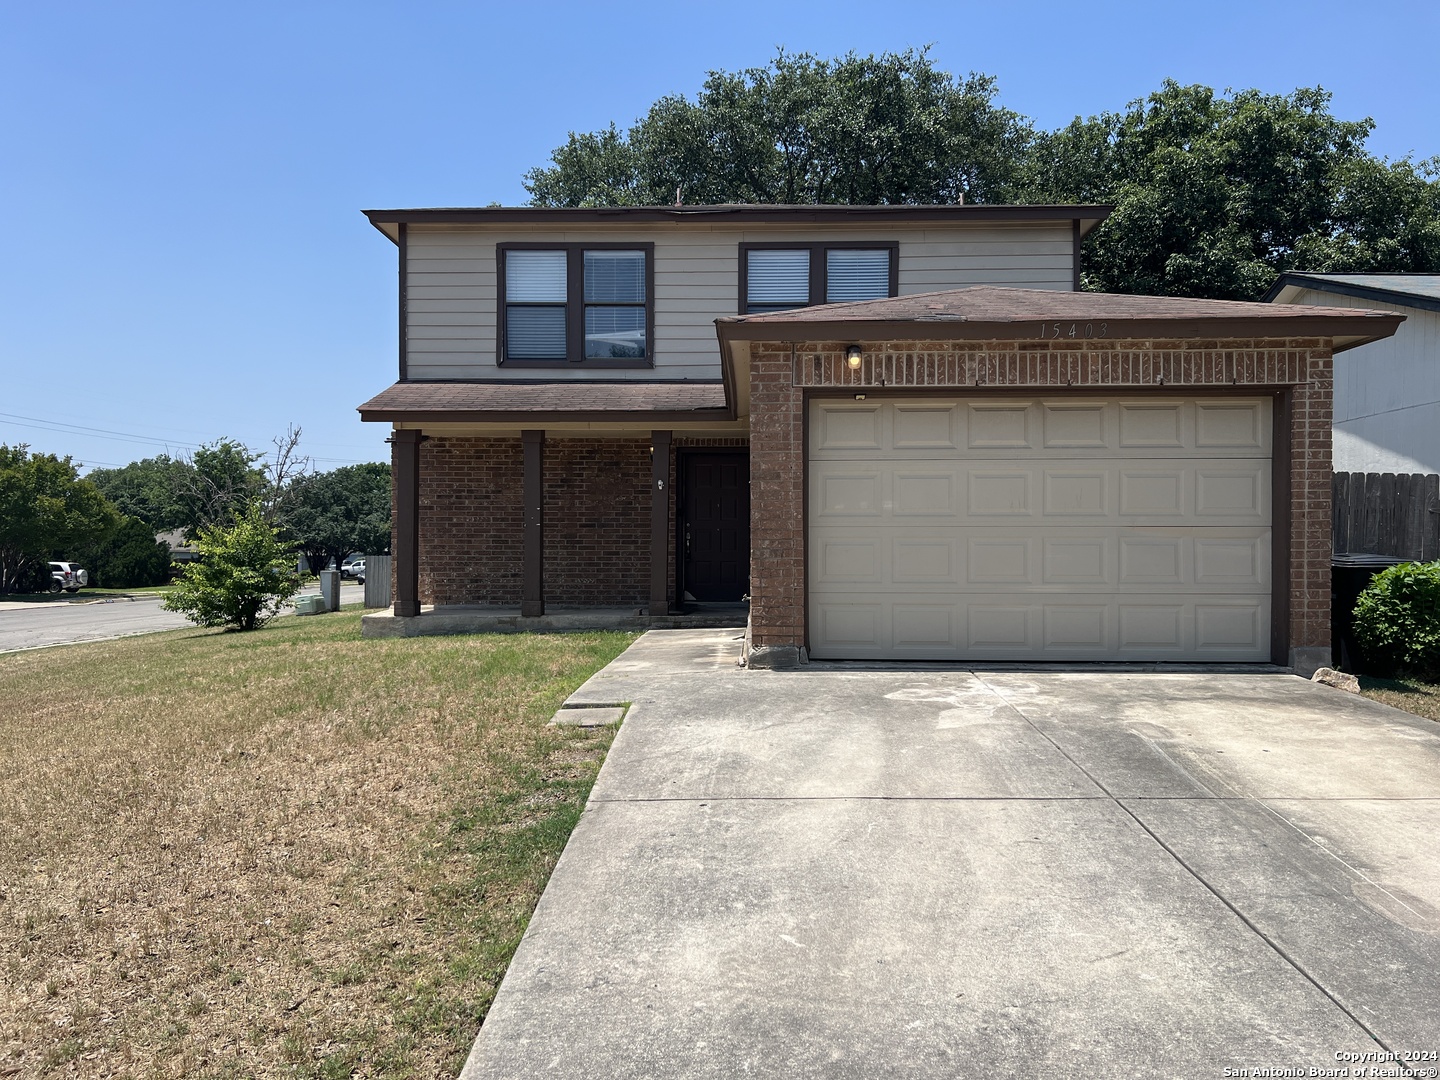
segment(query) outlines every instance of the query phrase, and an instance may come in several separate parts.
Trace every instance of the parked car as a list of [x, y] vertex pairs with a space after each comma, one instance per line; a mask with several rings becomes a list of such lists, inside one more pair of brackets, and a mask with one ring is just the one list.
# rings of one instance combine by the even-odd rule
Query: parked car
[[364, 556], [356, 556], [352, 555], [343, 562], [340, 568], [342, 578], [357, 578], [363, 583], [365, 560]]
[[52, 593], [64, 591], [73, 593], [88, 584], [88, 572], [74, 563], [62, 561], [50, 561], [49, 565], [51, 576], [48, 591]]

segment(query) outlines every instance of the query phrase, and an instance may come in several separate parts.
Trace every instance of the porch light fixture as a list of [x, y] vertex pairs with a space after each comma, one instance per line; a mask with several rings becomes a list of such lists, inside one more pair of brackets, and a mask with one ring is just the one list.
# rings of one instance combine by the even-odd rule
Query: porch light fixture
[[859, 370], [862, 360], [862, 348], [857, 344], [848, 347], [846, 355], [847, 364], [851, 370]]

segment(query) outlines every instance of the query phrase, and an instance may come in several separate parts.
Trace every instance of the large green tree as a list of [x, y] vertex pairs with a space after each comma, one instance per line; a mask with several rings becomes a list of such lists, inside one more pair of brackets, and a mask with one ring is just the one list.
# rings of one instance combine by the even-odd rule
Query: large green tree
[[1166, 82], [1161, 90], [1121, 111], [1078, 120], [1057, 131], [1038, 136], [1031, 150], [1026, 199], [1039, 202], [1113, 203], [1115, 211], [1089, 237], [1084, 258], [1086, 287], [1099, 291], [1255, 300], [1286, 270], [1440, 270], [1440, 188], [1411, 161], [1380, 162], [1363, 149], [1373, 122], [1340, 120], [1330, 113], [1331, 95], [1316, 87], [1281, 96], [1249, 90], [1217, 95], [1211, 88]]
[[34, 565], [50, 558], [71, 558], [84, 545], [103, 539], [117, 529], [118, 513], [91, 482], [79, 477], [71, 458], [45, 454], [31, 454], [27, 445], [0, 445], [0, 592], [13, 592], [33, 573]]
[[155, 533], [195, 526], [186, 494], [198, 487], [194, 464], [182, 458], [162, 454], [115, 468], [92, 469], [86, 476], [124, 514], [143, 522]]
[[1103, 291], [1256, 300], [1283, 271], [1440, 271], [1440, 159], [1381, 161], [1364, 149], [1373, 122], [1336, 118], [1324, 89], [1300, 89], [1288, 95], [1248, 90], [1220, 93], [1169, 81], [1149, 97], [1046, 133], [997, 103], [995, 80], [973, 73], [962, 80], [936, 69], [925, 50], [828, 60], [781, 51], [768, 67], [710, 74], [696, 99], [665, 96], [632, 126], [570, 135], [548, 164], [525, 175], [534, 206], [670, 205], [678, 189], [684, 203], [903, 203], [1004, 202], [1114, 204], [1114, 213], [1086, 240], [1084, 287]]
[[938, 203], [1003, 201], [1012, 196], [1032, 133], [1028, 121], [995, 103], [995, 80], [975, 73], [960, 79], [937, 69], [925, 50], [827, 59], [781, 51], [767, 67], [735, 72], [712, 71], [694, 102], [683, 96], [664, 96], [624, 134], [615, 127], [569, 136], [546, 167], [530, 170], [524, 181], [535, 206], [667, 205], [675, 201], [677, 189], [684, 203]]
[[163, 584], [169, 580], [171, 568], [171, 551], [167, 543], [156, 541], [155, 528], [136, 517], [123, 516], [114, 534], [78, 549], [76, 558], [88, 570], [90, 585], [111, 588], [133, 588]]
[[299, 477], [290, 487], [283, 516], [285, 534], [306, 557], [312, 569], [321, 570], [333, 559], [338, 566], [346, 554], [353, 552], [376, 554], [388, 552], [391, 534], [391, 470], [388, 464], [371, 463], [338, 468], [332, 471]]

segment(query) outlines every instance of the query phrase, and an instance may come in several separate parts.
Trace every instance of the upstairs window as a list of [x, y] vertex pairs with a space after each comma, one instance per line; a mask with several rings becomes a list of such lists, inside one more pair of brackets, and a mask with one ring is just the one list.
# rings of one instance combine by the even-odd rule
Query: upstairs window
[[573, 244], [569, 245], [502, 245], [499, 251], [501, 325], [499, 339], [499, 361], [514, 366], [547, 366], [559, 363], [583, 363], [599, 367], [649, 366], [652, 361], [650, 346], [653, 308], [652, 245]]
[[754, 314], [786, 310], [813, 305], [885, 298], [898, 294], [898, 244], [841, 245], [831, 244], [741, 244], [741, 313]]

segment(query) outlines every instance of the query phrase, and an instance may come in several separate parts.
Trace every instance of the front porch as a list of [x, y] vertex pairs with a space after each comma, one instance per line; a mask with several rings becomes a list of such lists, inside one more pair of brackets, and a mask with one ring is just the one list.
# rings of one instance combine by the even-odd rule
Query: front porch
[[397, 638], [484, 633], [545, 633], [596, 630], [625, 630], [733, 628], [742, 635], [748, 619], [749, 604], [743, 603], [687, 604], [684, 610], [651, 616], [644, 608], [547, 605], [543, 615], [523, 615], [519, 605], [422, 605], [418, 615], [398, 616], [390, 609], [366, 614], [362, 620], [362, 638]]

